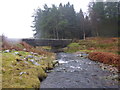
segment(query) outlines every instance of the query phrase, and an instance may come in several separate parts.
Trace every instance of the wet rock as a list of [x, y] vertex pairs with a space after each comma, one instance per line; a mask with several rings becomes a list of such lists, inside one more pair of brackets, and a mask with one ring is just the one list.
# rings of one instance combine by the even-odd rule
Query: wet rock
[[108, 69], [109, 71], [114, 73], [118, 73], [118, 69], [115, 67], [110, 66], [109, 68], [108, 66]]
[[40, 56], [39, 59], [44, 59], [44, 56]]
[[19, 75], [26, 74], [26, 72], [20, 72]]
[[28, 61], [35, 62], [34, 59], [32, 59]]
[[62, 70], [66, 70], [66, 68], [61, 68]]
[[117, 68], [112, 66], [112, 65], [100, 64], [100, 68], [103, 70], [107, 70], [113, 73], [118, 73], [118, 69]]
[[28, 61], [28, 58], [23, 58], [23, 61]]
[[50, 73], [54, 71], [52, 70], [46, 70], [46, 73]]
[[15, 54], [16, 55], [23, 56], [18, 52], [14, 52]]
[[34, 65], [39, 66], [41, 64], [38, 64], [34, 59], [32, 59], [28, 61], [31, 61]]
[[28, 49], [24, 48], [23, 51], [26, 51]]
[[28, 62], [24, 61], [25, 64], [30, 64]]
[[30, 52], [30, 54], [37, 56], [38, 56], [38, 53]]
[[36, 56], [33, 58], [37, 61], [40, 61], [40, 58]]
[[32, 64], [34, 64], [34, 65], [38, 66], [41, 65], [36, 62]]
[[115, 75], [111, 78], [116, 79], [120, 78], [119, 77], [118, 75]]
[[11, 51], [9, 50], [5, 50], [4, 53], [9, 53]]
[[83, 57], [82, 54], [78, 54], [75, 56], [79, 57]]
[[20, 58], [24, 58], [24, 56], [20, 56]]
[[27, 58], [31, 59], [34, 57], [31, 55], [29, 55], [25, 58], [29, 59]]
[[74, 66], [70, 66], [70, 68], [76, 68]]
[[38, 53], [33, 53], [33, 55], [38, 56]]
[[18, 52], [13, 52], [17, 55], [20, 53]]
[[29, 53], [33, 55], [34, 52], [31, 52]]
[[61, 70], [59, 69], [57, 69], [56, 72], [61, 72]]
[[75, 53], [77, 57], [87, 58], [88, 54], [81, 52], [77, 52]]
[[59, 64], [69, 63], [68, 62], [68, 61], [59, 60]]
[[59, 65], [59, 61], [58, 60], [54, 60], [53, 63], [53, 67], [58, 66]]
[[106, 77], [106, 79], [117, 80], [119, 79], [119, 76], [117, 75], [110, 75]]

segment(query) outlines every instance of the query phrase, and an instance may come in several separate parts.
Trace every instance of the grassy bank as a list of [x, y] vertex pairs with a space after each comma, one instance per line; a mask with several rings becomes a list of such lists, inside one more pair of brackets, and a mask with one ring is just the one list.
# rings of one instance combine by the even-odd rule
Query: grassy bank
[[118, 47], [119, 43], [118, 45], [118, 40], [120, 40], [120, 37], [119, 39], [117, 38], [107, 38], [101, 37], [98, 37], [94, 38], [88, 38], [85, 40], [79, 40], [74, 42], [70, 44], [69, 44], [67, 48], [64, 48], [65, 53], [66, 52], [70, 52], [71, 54], [71, 52], [82, 51], [86, 52], [86, 53], [99, 51], [100, 52], [110, 52], [116, 54], [120, 54], [120, 50], [119, 52]]
[[68, 47], [64, 48], [64, 51], [69, 53], [80, 52], [85, 52], [89, 54], [88, 58], [92, 60], [101, 62], [107, 64], [113, 65], [114, 66], [118, 66], [118, 69], [120, 69], [120, 63], [119, 65], [120, 59], [120, 52], [118, 48], [119, 48], [120, 42], [119, 43], [120, 38], [113, 38], [97, 37], [92, 38], [94, 37], [90, 38], [85, 39], [87, 40], [79, 40], [75, 41], [67, 46]]
[[40, 81], [44, 79], [47, 75], [45, 71], [49, 69], [52, 69], [53, 67], [53, 60], [56, 59], [52, 56], [34, 55], [29, 52], [19, 51], [11, 51], [7, 53], [6, 54], [4, 50], [2, 53], [2, 70], [3, 80], [2, 82], [3, 88], [39, 88], [40, 84]]
[[39, 88], [40, 86], [40, 82], [47, 77], [47, 70], [53, 69], [55, 65], [55, 55], [54, 53], [46, 52], [43, 48], [39, 47], [34, 48], [34, 47], [31, 46], [24, 42], [20, 42], [22, 41], [16, 43], [12, 42], [13, 43], [9, 42], [7, 39], [3, 41], [1, 50], [0, 54], [2, 54], [2, 88]]

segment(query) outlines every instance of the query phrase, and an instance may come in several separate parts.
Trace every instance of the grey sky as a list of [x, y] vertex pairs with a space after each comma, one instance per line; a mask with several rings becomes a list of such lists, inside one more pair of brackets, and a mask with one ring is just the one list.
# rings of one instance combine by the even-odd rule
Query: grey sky
[[33, 36], [33, 32], [31, 27], [30, 27], [32, 24], [33, 18], [31, 17], [34, 12], [34, 9], [37, 9], [38, 7], [43, 8], [43, 6], [45, 3], [49, 6], [51, 6], [51, 4], [54, 4], [58, 6], [60, 2], [61, 3], [65, 4], [69, 1], [72, 5], [73, 4], [76, 11], [78, 12], [80, 9], [81, 7], [84, 12], [87, 11], [87, 7], [88, 3], [90, 0], [1, 0], [0, 3], [0, 9], [1, 13], [0, 18], [0, 35], [3, 34], [4, 34], [8, 37], [13, 38], [28, 38]]

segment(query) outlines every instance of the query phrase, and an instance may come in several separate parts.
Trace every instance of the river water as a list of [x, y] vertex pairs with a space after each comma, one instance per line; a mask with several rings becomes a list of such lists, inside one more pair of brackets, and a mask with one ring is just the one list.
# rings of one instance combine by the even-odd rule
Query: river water
[[42, 82], [40, 88], [118, 88], [118, 81], [113, 79], [114, 78], [109, 78], [109, 76], [113, 76], [115, 75], [111, 72], [107, 70], [104, 70], [100, 68], [100, 63], [95, 62], [90, 60], [87, 58], [85, 58], [86, 54], [83, 54], [81, 58], [81, 54], [77, 54], [63, 53], [58, 53], [57, 56], [57, 58], [60, 64], [49, 73], [48, 72], [48, 77], [43, 81]]

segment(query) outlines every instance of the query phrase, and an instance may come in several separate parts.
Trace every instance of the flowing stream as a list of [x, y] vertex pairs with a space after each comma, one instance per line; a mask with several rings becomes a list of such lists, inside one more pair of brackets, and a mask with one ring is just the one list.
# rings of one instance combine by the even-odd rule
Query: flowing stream
[[87, 58], [85, 58], [87, 54], [82, 54], [82, 56], [81, 58], [81, 54], [77, 54], [63, 53], [58, 53], [57, 56], [57, 58], [60, 64], [49, 73], [48, 72], [48, 77], [43, 81], [42, 82], [40, 88], [118, 88], [118, 81], [113, 79], [109, 77], [114, 76], [116, 75], [108, 70], [104, 70], [100, 68], [100, 63], [92, 61]]

